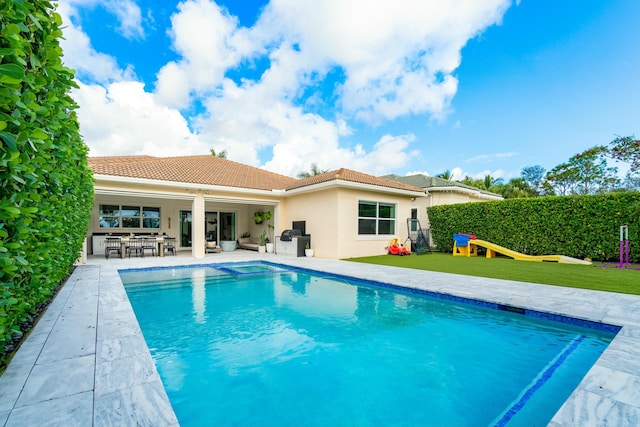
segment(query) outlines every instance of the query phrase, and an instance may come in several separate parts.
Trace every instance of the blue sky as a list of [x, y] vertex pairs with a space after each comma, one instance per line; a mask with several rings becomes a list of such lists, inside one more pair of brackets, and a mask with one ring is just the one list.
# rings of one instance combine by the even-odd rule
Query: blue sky
[[607, 144], [617, 136], [640, 135], [639, 25], [640, 3], [634, 0], [605, 1], [497, 0], [461, 0], [455, 4], [424, 0], [398, 0], [393, 2], [326, 0], [223, 1], [197, 0], [60, 0], [58, 10], [65, 24], [63, 46], [66, 64], [75, 69], [80, 88], [72, 93], [79, 105], [80, 126], [91, 155], [120, 155], [143, 154], [160, 156], [208, 154], [209, 149], [226, 150], [230, 159], [293, 176], [316, 163], [322, 169], [350, 168], [376, 175], [418, 173], [434, 175], [450, 169], [457, 177], [490, 175], [506, 179], [517, 177], [524, 166], [539, 165], [549, 169], [592, 146]]

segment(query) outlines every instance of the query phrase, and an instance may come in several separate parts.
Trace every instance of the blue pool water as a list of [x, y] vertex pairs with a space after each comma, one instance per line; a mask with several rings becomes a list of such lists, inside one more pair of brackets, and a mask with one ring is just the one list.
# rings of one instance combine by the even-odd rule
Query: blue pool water
[[616, 327], [600, 327], [583, 322], [549, 320], [539, 313], [521, 314], [522, 310], [480, 302], [451, 300], [446, 297], [266, 263], [236, 263], [182, 268], [120, 271], [124, 285], [181, 426], [413, 426], [546, 425], [615, 335]]

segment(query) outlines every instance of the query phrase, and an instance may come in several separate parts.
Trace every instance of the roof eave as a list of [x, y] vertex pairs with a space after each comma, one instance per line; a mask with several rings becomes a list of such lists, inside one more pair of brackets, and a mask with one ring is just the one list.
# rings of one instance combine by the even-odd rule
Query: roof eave
[[315, 191], [327, 189], [334, 187], [342, 187], [378, 192], [388, 193], [410, 197], [420, 197], [426, 194], [424, 190], [417, 191], [402, 189], [362, 183], [336, 179], [334, 180], [328, 181], [287, 190], [286, 191], [285, 195], [295, 195]]
[[182, 182], [130, 177], [99, 174], [94, 174], [97, 188], [102, 183], [125, 184], [134, 184], [148, 186], [157, 186], [175, 189], [181, 189], [187, 192], [194, 191], [203, 191], [224, 192], [243, 193], [247, 194], [269, 196], [278, 195], [283, 190], [266, 190], [246, 188], [194, 183]]

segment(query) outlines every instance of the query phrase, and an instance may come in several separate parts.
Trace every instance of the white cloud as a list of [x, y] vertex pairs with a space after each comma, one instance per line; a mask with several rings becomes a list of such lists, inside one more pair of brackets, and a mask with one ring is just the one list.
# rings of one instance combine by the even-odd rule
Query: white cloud
[[[80, 106], [81, 130], [94, 155], [137, 154], [174, 155], [226, 150], [231, 159], [293, 176], [315, 163], [322, 169], [346, 167], [377, 175], [402, 168], [417, 154], [410, 149], [414, 135], [388, 135], [347, 147], [342, 139], [347, 136], [356, 141], [354, 119], [374, 124], [412, 114], [440, 118], [447, 114], [450, 102], [457, 90], [457, 80], [453, 74], [460, 64], [462, 48], [468, 40], [499, 21], [511, 0], [459, 0], [455, 5], [423, 0], [406, 0], [372, 5], [366, 0], [325, 0], [322, 4], [292, 0], [271, 0], [253, 28], [240, 27], [238, 19], [210, 0], [186, 0], [180, 3], [171, 20], [170, 34], [174, 50], [181, 56], [159, 68], [154, 94], [145, 91], [143, 82], [136, 82], [131, 67], [120, 68], [114, 57], [95, 51], [76, 16], [76, 7], [95, 7], [99, 0], [69, 0], [59, 7], [65, 23], [65, 63], [79, 71], [78, 76], [85, 83], [73, 94]], [[119, 19], [121, 35], [132, 38], [144, 38], [140, 10], [132, 0], [117, 0], [103, 6]], [[341, 70], [345, 80], [338, 82], [329, 110], [336, 111], [333, 116], [322, 116], [307, 109], [324, 103], [316, 89], [317, 84], [332, 70]], [[233, 82], [227, 76], [230, 70], [244, 67], [257, 59], [269, 65], [260, 76]], [[187, 120], [178, 110], [194, 111], [194, 100], [207, 110]], [[299, 102], [303, 93], [306, 103]]]
[[82, 84], [71, 94], [81, 107], [77, 110], [81, 135], [89, 144], [91, 156], [119, 155], [124, 154], [144, 154], [160, 156], [199, 154], [207, 154], [209, 147], [197, 136], [190, 132], [187, 122], [179, 112], [157, 103], [152, 94], [145, 92], [141, 82], [115, 82], [107, 86]]
[[[478, 5], [473, 0], [457, 8], [441, 7], [434, 2], [406, 1], [401, 4], [373, 7], [367, 2], [325, 1], [320, 9], [317, 4], [288, 0], [274, 0], [266, 8], [255, 27], [238, 37], [237, 24], [218, 7], [202, 0], [187, 3], [173, 19], [173, 32], [178, 49], [186, 58], [180, 67], [197, 67], [204, 62], [192, 60], [200, 55], [212, 55], [218, 65], [209, 67], [208, 81], [200, 83], [188, 73], [178, 77], [184, 82], [189, 75], [189, 93], [208, 86], [213, 95], [203, 101], [208, 113], [198, 118], [197, 128], [220, 149], [226, 149], [232, 159], [258, 165], [269, 150], [272, 158], [264, 164], [269, 169], [290, 175], [306, 169], [313, 161], [322, 169], [346, 166], [376, 174], [404, 166], [411, 158], [405, 150], [414, 137], [385, 135], [368, 154], [362, 146], [349, 149], [341, 148], [339, 137], [350, 131], [347, 120], [354, 117], [373, 122], [383, 119], [393, 119], [405, 114], [430, 112], [434, 117], [446, 114], [449, 102], [457, 89], [457, 81], [451, 74], [460, 63], [460, 50], [468, 40], [490, 25], [499, 21], [509, 3], [505, 0], [496, 0]], [[316, 79], [321, 79], [333, 67], [343, 67], [346, 78], [339, 90], [338, 108], [344, 109], [336, 121], [308, 113], [295, 104], [295, 97]], [[268, 51], [270, 66], [257, 81], [244, 81], [239, 85], [222, 77], [224, 69]], [[198, 18], [209, 14], [219, 31], [208, 36], [209, 52], [205, 53], [200, 40], [188, 36], [196, 21], [194, 10], [199, 10]], [[184, 102], [187, 89], [177, 83], [168, 86], [181, 88]], [[242, 49], [235, 48], [237, 39], [246, 42]]]
[[294, 0], [273, 0], [267, 7], [258, 24], [259, 32], [280, 36], [284, 43], [297, 43], [309, 60], [307, 67], [323, 70], [327, 65], [344, 68], [346, 79], [341, 89], [341, 103], [345, 112], [370, 121], [395, 118], [410, 113], [429, 113], [437, 116], [443, 114], [457, 88], [457, 80], [450, 74], [460, 65], [460, 52], [469, 39], [474, 37], [490, 25], [498, 23], [511, 2], [507, 0], [495, 0], [479, 2], [474, 0], [460, 1], [455, 5], [433, 1], [411, 0], [372, 4], [367, 0], [325, 0], [319, 8], [317, 3]]
[[452, 180], [461, 181], [468, 176], [474, 180], [483, 179], [486, 175], [490, 175], [494, 178], [501, 178], [505, 179], [506, 175], [504, 170], [498, 169], [493, 171], [486, 169], [480, 172], [476, 173], [470, 173], [466, 171], [460, 167], [455, 167], [451, 170]]
[[[468, 174], [464, 172], [462, 168], [458, 167], [454, 167], [453, 169], [449, 170], [452, 180], [457, 181], [463, 180]], [[409, 176], [413, 175], [420, 174], [428, 176], [432, 175], [427, 171], [412, 171], [406, 173], [405, 176]], [[432, 176], [436, 176], [445, 171], [440, 171]]]
[[431, 175], [428, 171], [414, 170], [415, 171], [410, 171], [406, 172], [404, 176], [423, 175], [427, 176], [431, 176]]
[[363, 171], [373, 175], [381, 175], [390, 173], [392, 170], [397, 169], [405, 165], [409, 160], [410, 154], [406, 152], [411, 142], [415, 140], [415, 136], [411, 134], [397, 136], [389, 135], [384, 135], [379, 141], [375, 143], [372, 151], [367, 153], [357, 149], [353, 158], [350, 163], [351, 167], [357, 170]]
[[167, 105], [175, 106], [178, 108], [184, 108], [189, 106], [191, 86], [189, 82], [188, 71], [175, 62], [169, 62], [158, 72], [156, 86], [154, 92], [160, 101]]
[[133, 72], [132, 67], [121, 68], [113, 56], [98, 52], [94, 49], [89, 38], [82, 28], [79, 18], [77, 7], [93, 7], [97, 2], [93, 0], [70, 0], [59, 4], [57, 11], [62, 17], [64, 38], [60, 42], [64, 55], [63, 60], [65, 65], [76, 70], [76, 77], [80, 79], [103, 83], [124, 80], [133, 78]]
[[187, 106], [192, 92], [205, 97], [216, 90], [223, 81], [225, 72], [231, 67], [235, 66], [254, 46], [247, 42], [246, 30], [238, 29], [238, 20], [210, 0], [196, 0], [179, 3], [177, 12], [171, 17], [172, 27], [170, 31], [174, 50], [181, 55], [182, 59], [176, 62], [171, 62], [160, 70], [157, 77], [156, 92], [161, 99], [168, 104], [183, 108]]
[[452, 179], [455, 180], [463, 180], [466, 175], [467, 175], [463, 170], [462, 168], [458, 167], [454, 167], [451, 171]]
[[470, 175], [473, 179], [484, 179], [484, 177], [488, 175], [494, 178], [500, 178], [504, 179], [506, 175], [504, 170], [500, 169], [499, 169], [492, 171], [488, 169], [483, 170], [483, 171]]
[[[268, 4], [255, 27], [250, 29], [238, 28], [238, 20], [210, 0], [194, 0], [181, 3], [178, 12], [172, 18], [172, 34], [175, 50], [182, 55], [183, 60], [168, 66], [181, 69], [183, 73], [159, 71], [157, 91], [161, 98], [183, 107], [188, 98], [184, 81], [189, 81], [189, 92], [217, 91], [226, 71], [243, 61], [267, 53], [272, 63], [270, 72], [276, 71], [286, 77], [281, 79], [280, 89], [288, 89], [286, 95], [291, 96], [304, 85], [311, 74], [323, 75], [334, 66], [344, 69], [346, 79], [340, 88], [339, 104], [346, 114], [372, 122], [412, 114], [429, 113], [437, 117], [446, 114], [448, 106], [457, 89], [457, 79], [451, 74], [460, 64], [460, 51], [467, 41], [489, 26], [498, 22], [510, 4], [510, 0], [472, 1], [460, 2], [458, 7], [420, 0], [404, 0], [399, 3], [378, 4], [374, 7], [365, 0], [347, 2], [328, 0], [319, 8], [316, 3], [293, 0], [274, 0]], [[184, 82], [176, 83], [183, 95], [176, 96], [175, 84], [178, 77]]]
[[[63, 17], [72, 17], [76, 25], [80, 26], [80, 15], [77, 11], [81, 8], [86, 9], [92, 9], [98, 7], [102, 7], [107, 11], [115, 16], [119, 23], [118, 30], [120, 35], [128, 39], [139, 38], [144, 38], [144, 30], [142, 24], [142, 16], [141, 11], [135, 0], [60, 0], [56, 2], [59, 6], [57, 10]], [[65, 23], [72, 22], [66, 19]]]
[[[483, 179], [485, 175], [490, 175], [495, 178], [505, 178], [505, 174], [504, 170], [500, 169], [493, 171], [488, 170], [488, 169], [476, 174], [470, 174], [459, 167], [455, 167], [449, 171], [451, 174], [451, 179], [455, 181], [462, 181], [465, 177], [469, 176], [473, 179]], [[430, 173], [426, 171], [412, 171], [406, 173], [405, 176], [409, 176], [419, 174], [430, 176]], [[435, 176], [442, 172], [439, 172], [433, 176]]]
[[309, 169], [310, 163], [316, 163], [320, 169], [351, 168], [376, 175], [386, 173], [395, 168], [403, 166], [408, 160], [409, 154], [405, 151], [415, 136], [411, 135], [395, 136], [387, 135], [381, 138], [369, 152], [359, 145], [351, 149], [340, 147], [339, 137], [348, 135], [350, 131], [343, 121], [332, 122], [317, 115], [303, 112], [301, 108], [279, 98], [277, 89], [280, 83], [247, 85], [240, 87], [230, 80], [226, 80], [223, 85], [224, 97], [211, 98], [206, 102], [208, 116], [199, 118], [196, 122], [200, 135], [218, 150], [227, 150], [230, 159], [253, 165], [260, 165], [260, 153], [265, 150], [271, 150], [270, 159], [263, 166], [269, 170], [292, 176]]
[[141, 10], [135, 2], [130, 0], [109, 0], [103, 4], [107, 9], [118, 18], [120, 25], [119, 29], [122, 35], [123, 36], [128, 39], [136, 39], [144, 38], [144, 32], [142, 24]]

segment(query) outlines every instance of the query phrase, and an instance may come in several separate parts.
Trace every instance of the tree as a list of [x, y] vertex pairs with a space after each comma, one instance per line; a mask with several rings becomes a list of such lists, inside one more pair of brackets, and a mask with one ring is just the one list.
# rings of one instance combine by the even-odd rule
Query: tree
[[73, 70], [64, 67], [59, 40], [62, 36], [62, 20], [51, 2], [40, 0], [0, 1], [0, 367], [20, 336], [33, 324], [38, 308], [44, 305], [55, 289], [71, 271], [85, 240], [93, 204], [93, 175], [88, 166], [88, 150], [81, 137], [76, 113], [77, 105], [70, 95], [72, 88], [76, 87]]
[[591, 194], [607, 192], [611, 191], [611, 187], [615, 187], [618, 180], [616, 179], [617, 168], [613, 167], [608, 167], [606, 159], [607, 149], [603, 146], [596, 146], [574, 156], [569, 160], [569, 164], [575, 169], [578, 181], [577, 188], [579, 194]]
[[436, 177], [448, 180], [453, 180], [453, 176], [450, 170], [445, 170], [445, 171], [441, 173], [436, 175]]
[[492, 188], [499, 184], [503, 182], [503, 178], [495, 178], [490, 175], [491, 174], [486, 174], [481, 182], [481, 187], [479, 188], [482, 188], [488, 191], [492, 191]]
[[210, 151], [211, 155], [213, 155], [214, 157], [225, 158], [226, 160], [227, 156], [227, 150], [223, 150], [217, 153], [216, 152], [214, 148], [211, 148]]
[[557, 166], [550, 171], [546, 176], [547, 184], [554, 194], [560, 195], [577, 194], [590, 194], [610, 192], [619, 187], [620, 180], [617, 177], [617, 168], [613, 167], [608, 167], [607, 162], [605, 157], [608, 152], [605, 146], [596, 146], [582, 152], [571, 157], [568, 162]]
[[635, 174], [630, 171], [625, 175], [625, 178], [623, 184], [623, 188], [629, 191], [636, 191], [640, 190], [640, 174], [636, 173]]
[[513, 198], [525, 198], [536, 197], [539, 195], [538, 192], [531, 188], [528, 182], [522, 177], [518, 177], [510, 180], [507, 184], [503, 184], [496, 186], [495, 190], [500, 194], [506, 199]]
[[302, 172], [298, 173], [297, 177], [301, 179], [306, 178], [313, 176], [319, 175], [328, 171], [329, 170], [320, 170], [317, 165], [316, 163], [312, 163], [311, 166], [311, 171], [309, 172]]
[[640, 140], [636, 140], [634, 136], [630, 136], [626, 137], [618, 137], [610, 143], [608, 153], [610, 157], [616, 160], [630, 163], [630, 169], [626, 174], [623, 184], [623, 188], [627, 190], [640, 190]]
[[474, 179], [467, 175], [466, 174], [462, 181], [459, 181], [463, 184], [474, 187], [479, 188], [479, 181]]
[[550, 193], [562, 196], [572, 194], [577, 184], [577, 175], [575, 169], [571, 167], [567, 162], [553, 167], [545, 176], [545, 184], [547, 189]]
[[626, 137], [618, 137], [611, 142], [608, 154], [614, 159], [630, 163], [631, 169], [636, 171], [640, 170], [640, 140], [636, 140], [634, 136], [630, 136]]
[[539, 165], [535, 165], [533, 166], [528, 166], [522, 169], [521, 173], [521, 177], [525, 180], [533, 191], [540, 195], [543, 190], [543, 186], [546, 169]]

